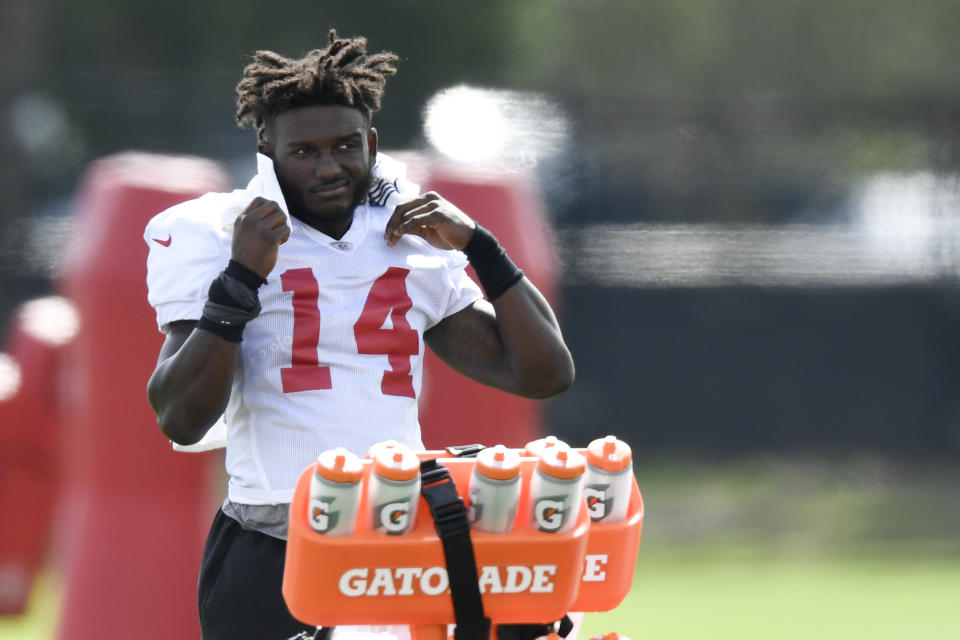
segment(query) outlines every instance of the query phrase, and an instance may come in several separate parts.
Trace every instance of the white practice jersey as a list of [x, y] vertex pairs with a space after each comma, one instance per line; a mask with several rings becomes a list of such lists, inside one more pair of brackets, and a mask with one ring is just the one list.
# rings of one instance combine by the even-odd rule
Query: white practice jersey
[[[408, 235], [389, 248], [382, 234], [395, 205], [416, 195], [417, 187], [403, 180], [403, 166], [380, 154], [369, 201], [356, 209], [351, 229], [338, 241], [288, 216], [292, 232], [288, 241], [280, 246], [278, 262], [259, 291], [261, 314], [246, 325], [226, 414], [229, 500], [243, 504], [289, 503], [299, 474], [323, 451], [341, 445], [361, 456], [373, 443], [392, 438], [414, 449], [423, 449], [416, 407], [421, 388], [425, 330], [483, 296], [465, 272], [466, 258], [461, 252], [436, 249], [417, 236]], [[230, 257], [233, 221], [257, 195], [275, 201], [287, 211], [270, 159], [258, 154], [258, 172], [246, 189], [205, 195], [167, 210], [149, 221], [144, 237], [148, 245], [148, 300], [155, 309], [161, 331], [173, 320], [199, 320], [210, 282], [224, 269]]]

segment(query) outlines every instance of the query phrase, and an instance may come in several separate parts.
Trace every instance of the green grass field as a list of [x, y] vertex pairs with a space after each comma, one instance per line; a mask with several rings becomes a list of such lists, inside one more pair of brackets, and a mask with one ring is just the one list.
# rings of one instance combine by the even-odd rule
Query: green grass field
[[[871, 640], [960, 638], [960, 499], [960, 471], [945, 462], [900, 462], [878, 457], [860, 456], [839, 460], [763, 457], [722, 464], [669, 461], [637, 462], [638, 480], [646, 502], [644, 529], [632, 591], [616, 611], [586, 615], [580, 639], [615, 630], [632, 638], [753, 638], [798, 639], [867, 638]], [[53, 636], [57, 603], [56, 581], [47, 576], [41, 584], [28, 616], [0, 622], [0, 640], [44, 640]]]
[[615, 630], [632, 638], [759, 638], [796, 639], [868, 638], [872, 640], [960, 638], [960, 560], [945, 562], [926, 562], [892, 558], [874, 560], [758, 558], [724, 554], [693, 559], [679, 553], [642, 553], [633, 589], [617, 610], [586, 615], [580, 637], [585, 638]]
[[637, 464], [638, 480], [646, 502], [644, 529], [633, 589], [616, 611], [586, 615], [580, 638], [614, 630], [634, 638], [819, 638], [921, 639], [960, 638], [960, 499], [960, 470], [942, 462], [919, 461], [903, 462], [868, 455], [836, 460], [760, 457], [727, 464], [661, 463]]

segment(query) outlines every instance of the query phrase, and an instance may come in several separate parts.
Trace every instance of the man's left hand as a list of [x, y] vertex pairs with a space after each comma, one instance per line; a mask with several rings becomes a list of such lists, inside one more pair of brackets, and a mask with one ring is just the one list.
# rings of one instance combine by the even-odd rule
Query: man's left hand
[[464, 212], [434, 192], [427, 192], [414, 199], [397, 206], [386, 226], [385, 237], [389, 246], [394, 246], [404, 234], [414, 234], [423, 238], [431, 245], [437, 248], [462, 250], [470, 240], [477, 224]]

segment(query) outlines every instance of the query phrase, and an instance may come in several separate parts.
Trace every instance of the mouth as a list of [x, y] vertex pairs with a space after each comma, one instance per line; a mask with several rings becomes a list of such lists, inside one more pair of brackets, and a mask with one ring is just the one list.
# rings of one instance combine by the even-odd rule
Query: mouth
[[341, 179], [313, 186], [309, 190], [311, 194], [323, 198], [332, 198], [342, 196], [348, 191], [349, 183], [347, 179]]

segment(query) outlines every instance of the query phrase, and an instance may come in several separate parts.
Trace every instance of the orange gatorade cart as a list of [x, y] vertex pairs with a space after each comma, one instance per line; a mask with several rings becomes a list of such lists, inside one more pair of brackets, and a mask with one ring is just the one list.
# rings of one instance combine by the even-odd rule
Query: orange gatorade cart
[[[293, 616], [308, 624], [325, 627], [341, 625], [410, 625], [412, 640], [447, 640], [447, 625], [456, 623], [444, 548], [427, 502], [421, 495], [413, 528], [406, 535], [386, 535], [371, 529], [366, 491], [360, 501], [355, 532], [345, 536], [328, 536], [314, 530], [309, 523], [309, 492], [315, 464], [302, 472], [290, 508], [288, 540], [282, 593]], [[529, 487], [538, 459], [524, 456], [520, 461], [521, 487], [515, 527], [508, 533], [470, 532], [484, 614], [494, 624], [553, 623], [570, 611], [609, 611], [617, 606], [630, 590], [642, 528], [643, 502], [636, 480], [632, 480], [626, 517], [620, 522], [593, 523], [583, 501], [574, 527], [558, 534], [538, 530], [529, 506]], [[476, 459], [454, 456], [446, 451], [418, 452], [421, 461], [433, 461], [450, 476], [460, 497], [467, 503], [467, 489]], [[363, 459], [363, 482], [369, 481], [373, 461]], [[423, 483], [426, 488], [434, 481], [424, 472]], [[573, 449], [585, 456], [585, 449]]]

